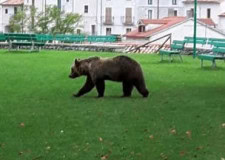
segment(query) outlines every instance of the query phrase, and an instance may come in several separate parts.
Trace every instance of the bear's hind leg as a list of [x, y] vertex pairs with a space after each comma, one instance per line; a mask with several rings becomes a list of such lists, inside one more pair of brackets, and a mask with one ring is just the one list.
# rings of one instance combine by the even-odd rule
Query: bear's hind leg
[[147, 89], [143, 80], [137, 80], [137, 82], [136, 80], [134, 84], [140, 94], [142, 94], [143, 97], [148, 97], [149, 93], [149, 91]]
[[130, 97], [133, 89], [133, 84], [129, 82], [124, 81], [123, 84], [123, 96], [121, 97]]
[[96, 84], [96, 88], [98, 93], [98, 97], [104, 97], [105, 85], [105, 84], [104, 80], [97, 80]]

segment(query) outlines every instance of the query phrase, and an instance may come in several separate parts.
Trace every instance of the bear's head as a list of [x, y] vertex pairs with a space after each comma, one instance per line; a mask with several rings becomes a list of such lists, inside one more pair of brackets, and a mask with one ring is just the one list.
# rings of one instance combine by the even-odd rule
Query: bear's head
[[88, 66], [87, 62], [83, 61], [84, 60], [75, 59], [74, 63], [73, 63], [71, 68], [71, 72], [69, 76], [69, 78], [73, 78], [72, 79], [79, 77], [83, 75], [86, 75], [87, 73]]

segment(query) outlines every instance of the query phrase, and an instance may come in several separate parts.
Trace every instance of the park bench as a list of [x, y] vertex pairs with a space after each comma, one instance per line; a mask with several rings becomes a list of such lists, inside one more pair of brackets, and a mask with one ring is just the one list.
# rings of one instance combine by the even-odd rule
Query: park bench
[[210, 44], [212, 46], [217, 43], [225, 43], [225, 39], [219, 38], [209, 38], [208, 40], [208, 44]]
[[220, 42], [213, 42], [213, 46], [214, 46], [211, 53], [209, 54], [199, 54], [198, 57], [201, 61], [201, 67], [203, 67], [203, 61], [206, 60], [212, 61], [212, 66], [213, 68], [216, 67], [216, 60], [225, 60], [225, 41], [224, 43]]
[[61, 43], [81, 43], [85, 41], [85, 36], [83, 35], [66, 35], [58, 34], [55, 36], [55, 40]]
[[23, 46], [24, 47], [30, 47], [30, 50], [33, 51], [34, 51], [35, 47], [39, 48], [38, 49], [38, 50], [45, 45], [45, 42], [42, 42], [38, 40], [35, 34], [26, 34], [20, 33], [22, 34], [14, 33], [6, 33], [8, 34], [4, 34], [8, 43], [9, 43], [9, 50], [10, 50], [16, 47], [16, 49], [18, 49]]
[[116, 42], [117, 38], [116, 36], [112, 35], [108, 36], [89, 36], [87, 37], [87, 41], [91, 43], [102, 42], [104, 43], [109, 42], [111, 43]]
[[[209, 50], [213, 49], [207, 44], [207, 38], [201, 37], [196, 37], [196, 47], [199, 53], [200, 52], [206, 52], [204, 51]], [[194, 47], [194, 38], [192, 37], [184, 37], [185, 45], [185, 50], [188, 51], [192, 52]]]
[[36, 37], [36, 42], [40, 42], [47, 43], [48, 42], [49, 43], [53, 41], [54, 39], [52, 35], [48, 34], [37, 34]]
[[183, 62], [182, 58], [181, 53], [184, 49], [185, 42], [184, 41], [174, 40], [172, 44], [170, 46], [170, 50], [162, 50], [162, 48], [159, 52], [159, 53], [161, 56], [161, 61], [163, 61], [163, 57], [164, 55], [168, 55], [169, 57], [170, 62], [172, 61], [171, 56], [174, 55], [178, 55], [180, 58], [181, 62]]
[[0, 42], [5, 42], [6, 40], [6, 38], [4, 34], [2, 33], [0, 33]]

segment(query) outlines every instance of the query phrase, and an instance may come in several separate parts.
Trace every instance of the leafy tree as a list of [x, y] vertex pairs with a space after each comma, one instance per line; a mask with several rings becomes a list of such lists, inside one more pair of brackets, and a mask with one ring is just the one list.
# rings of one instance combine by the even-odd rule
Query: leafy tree
[[47, 7], [45, 11], [46, 12], [40, 12], [37, 17], [37, 25], [38, 29], [37, 32], [40, 33], [46, 34], [50, 32], [49, 26], [52, 22], [52, 18], [50, 18], [51, 7]]
[[26, 12], [27, 8], [25, 7], [19, 7], [17, 13], [10, 18], [9, 27], [9, 31], [12, 32], [24, 32], [26, 21]]
[[67, 14], [63, 11], [62, 11], [57, 7], [56, 6], [52, 8], [50, 12], [50, 16], [52, 20], [52, 25], [51, 32], [53, 35], [58, 34], [74, 33], [74, 31], [81, 18], [81, 15], [74, 13], [67, 13]]

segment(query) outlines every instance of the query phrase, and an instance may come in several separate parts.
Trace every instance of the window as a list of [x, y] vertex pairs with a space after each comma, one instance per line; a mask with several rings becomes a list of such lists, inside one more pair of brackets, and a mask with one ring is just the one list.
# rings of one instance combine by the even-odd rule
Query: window
[[84, 8], [84, 13], [88, 13], [88, 5], [85, 5]]
[[174, 16], [175, 16], [179, 15], [177, 14], [177, 10], [174, 10]]
[[153, 11], [152, 10], [148, 10], [148, 19], [152, 19], [153, 17]]
[[192, 12], [190, 13], [192, 18], [193, 16], [194, 18], [194, 10], [193, 7], [190, 11]]
[[106, 35], [111, 35], [112, 29], [110, 28], [106, 28]]
[[5, 14], [8, 14], [8, 9], [5, 9]]
[[177, 5], [177, 0], [172, 0], [172, 5]]
[[81, 30], [79, 29], [77, 29], [77, 34], [81, 34]]
[[96, 35], [96, 26], [95, 25], [91, 25], [91, 31], [92, 35]]
[[17, 12], [17, 7], [14, 7], [14, 14], [18, 13]]
[[211, 18], [211, 9], [209, 7], [207, 10], [207, 18]]
[[131, 32], [131, 28], [127, 28], [126, 30], [126, 34], [127, 33]]
[[145, 26], [144, 25], [140, 25], [138, 28], [138, 32], [145, 32]]
[[126, 8], [125, 15], [125, 24], [132, 24], [132, 8]]
[[148, 0], [148, 5], [152, 5], [153, 4], [152, 0]]

